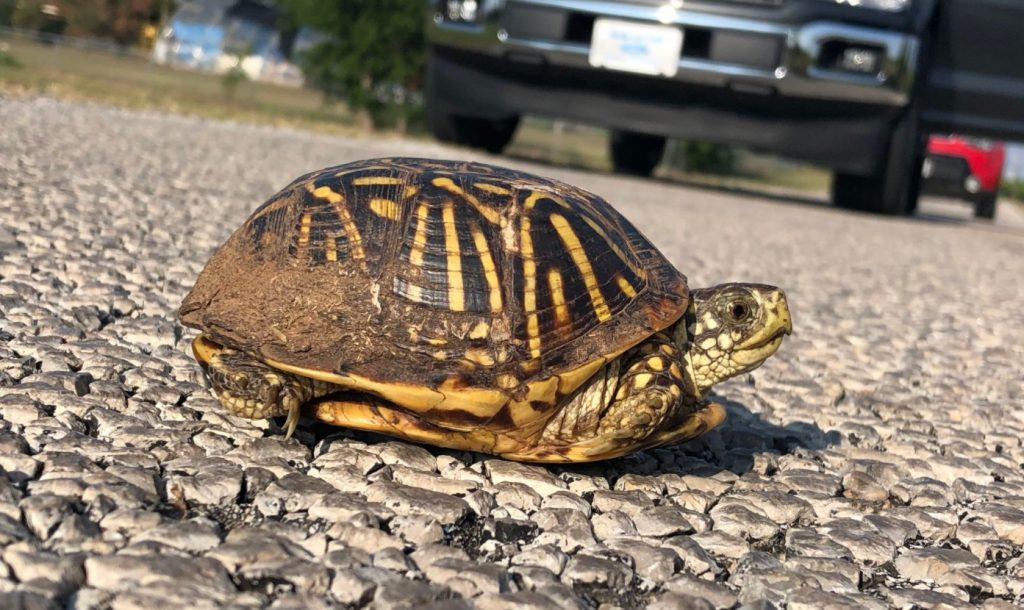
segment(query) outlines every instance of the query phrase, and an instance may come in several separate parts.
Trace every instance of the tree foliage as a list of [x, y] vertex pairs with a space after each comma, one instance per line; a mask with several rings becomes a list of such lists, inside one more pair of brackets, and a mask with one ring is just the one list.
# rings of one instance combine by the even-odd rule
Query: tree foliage
[[[9, 18], [13, 26], [42, 32], [75, 36], [110, 38], [123, 45], [137, 44], [141, 30], [146, 24], [155, 22], [159, 13], [159, 2], [155, 0], [63, 0], [59, 2], [52, 0], [19, 0], [13, 3], [13, 10]], [[43, 11], [46, 6], [57, 7], [57, 14], [53, 15]]]
[[682, 170], [700, 173], [724, 175], [732, 175], [736, 170], [736, 150], [731, 146], [726, 144], [690, 141], [679, 143], [668, 160], [669, 164]]
[[403, 126], [419, 112], [425, 56], [424, 22], [425, 14], [422, 2], [411, 0], [282, 0], [293, 26], [308, 26], [325, 35], [326, 39], [296, 58], [304, 70], [308, 82], [331, 98], [345, 100], [353, 110], [367, 111], [375, 126]]

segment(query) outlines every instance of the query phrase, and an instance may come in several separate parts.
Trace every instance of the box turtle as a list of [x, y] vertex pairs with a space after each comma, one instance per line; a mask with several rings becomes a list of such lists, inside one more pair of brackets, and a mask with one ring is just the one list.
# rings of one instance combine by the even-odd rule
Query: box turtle
[[325, 422], [440, 446], [495, 454], [514, 460], [545, 462], [593, 461], [692, 438], [722, 422], [725, 408], [705, 399], [711, 385], [753, 369], [776, 351], [792, 325], [784, 291], [767, 285], [734, 283], [689, 291], [685, 277], [615, 209], [599, 197], [565, 183], [499, 167], [469, 162], [397, 158], [360, 161], [303, 175], [259, 207], [211, 258], [179, 310], [182, 323], [201, 330], [192, 347], [222, 405], [233, 413], [250, 418], [285, 416], [289, 436], [302, 413]]

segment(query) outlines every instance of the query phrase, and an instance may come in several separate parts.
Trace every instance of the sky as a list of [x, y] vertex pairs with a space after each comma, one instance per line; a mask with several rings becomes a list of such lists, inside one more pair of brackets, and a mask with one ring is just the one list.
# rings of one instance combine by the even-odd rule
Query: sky
[[1007, 153], [1004, 168], [1004, 177], [1011, 179], [1024, 179], [1024, 144], [1015, 143], [1007, 145]]

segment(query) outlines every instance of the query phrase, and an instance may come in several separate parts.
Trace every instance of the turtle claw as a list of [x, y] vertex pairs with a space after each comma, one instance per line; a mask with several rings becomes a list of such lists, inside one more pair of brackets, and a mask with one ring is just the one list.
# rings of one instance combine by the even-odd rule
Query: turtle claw
[[286, 430], [285, 441], [291, 438], [298, 424], [300, 417], [301, 409], [298, 405], [289, 410], [286, 420], [284, 424], [284, 429]]
[[284, 426], [286, 440], [292, 437], [300, 419], [301, 405], [289, 388], [283, 387], [280, 378], [274, 374], [266, 377], [268, 383], [264, 403], [279, 415], [281, 410], [286, 410], [287, 416]]

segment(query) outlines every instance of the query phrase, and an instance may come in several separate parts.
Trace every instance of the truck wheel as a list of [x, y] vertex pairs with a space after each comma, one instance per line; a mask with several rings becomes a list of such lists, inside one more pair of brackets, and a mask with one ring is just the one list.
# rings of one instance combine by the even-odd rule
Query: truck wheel
[[496, 119], [463, 115], [453, 111], [451, 107], [446, 101], [443, 92], [438, 89], [437, 74], [439, 69], [433, 56], [428, 54], [425, 93], [426, 119], [427, 125], [432, 134], [441, 141], [482, 149], [495, 154], [500, 153], [512, 139], [519, 122], [519, 116]]
[[975, 199], [974, 217], [979, 218], [990, 220], [994, 218], [997, 200], [997, 193], [993, 192], [989, 193], [980, 193]]
[[649, 176], [662, 158], [666, 144], [666, 137], [616, 130], [611, 133], [610, 144], [610, 154], [614, 170], [620, 173], [642, 176]]
[[507, 146], [513, 137], [519, 121], [518, 117], [504, 120], [494, 120], [449, 114], [432, 105], [428, 105], [427, 117], [428, 126], [435, 137], [442, 141], [481, 149], [493, 154], [498, 154]]
[[885, 152], [885, 157], [876, 173], [864, 176], [837, 172], [832, 179], [832, 201], [837, 207], [889, 215], [910, 215], [916, 209], [921, 183], [921, 172], [926, 146], [917, 126], [916, 113], [910, 112], [897, 123]]

